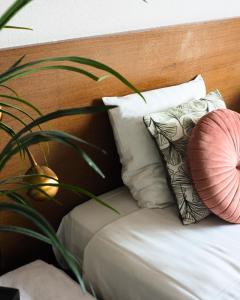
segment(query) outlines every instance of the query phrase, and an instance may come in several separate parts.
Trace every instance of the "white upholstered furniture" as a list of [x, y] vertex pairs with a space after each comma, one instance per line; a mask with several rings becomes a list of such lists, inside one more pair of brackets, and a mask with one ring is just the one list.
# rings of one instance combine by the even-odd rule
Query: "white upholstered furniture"
[[81, 290], [79, 285], [75, 282], [62, 271], [42, 261], [38, 260], [34, 262], [17, 269], [4, 275], [0, 277], [0, 286], [12, 287], [20, 290], [20, 300], [89, 300], [94, 299], [91, 295], [87, 294], [83, 294]]

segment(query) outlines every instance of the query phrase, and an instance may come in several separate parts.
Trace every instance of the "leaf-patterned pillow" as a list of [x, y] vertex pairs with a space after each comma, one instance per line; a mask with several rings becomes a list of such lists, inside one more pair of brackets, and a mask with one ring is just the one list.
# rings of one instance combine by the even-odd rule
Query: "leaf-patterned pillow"
[[211, 111], [222, 108], [226, 108], [223, 98], [217, 90], [208, 94], [205, 99], [193, 100], [191, 101], [165, 111], [150, 114], [144, 117], [144, 122], [147, 128], [156, 141], [163, 158], [165, 162], [169, 177], [169, 182], [176, 197], [177, 202], [180, 214], [183, 224], [190, 224], [198, 222], [210, 214], [210, 212], [199, 199], [193, 187], [186, 163], [186, 149], [191, 131], [200, 118]]

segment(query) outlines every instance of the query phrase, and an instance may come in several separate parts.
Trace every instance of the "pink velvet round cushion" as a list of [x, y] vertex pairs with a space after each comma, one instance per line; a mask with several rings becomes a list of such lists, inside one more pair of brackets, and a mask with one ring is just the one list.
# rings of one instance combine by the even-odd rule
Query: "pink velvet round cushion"
[[226, 109], [219, 109], [208, 114], [200, 119], [193, 131], [188, 146], [188, 163], [194, 186], [200, 198], [203, 202], [214, 214], [227, 221], [233, 223], [240, 223], [240, 115], [236, 112]]

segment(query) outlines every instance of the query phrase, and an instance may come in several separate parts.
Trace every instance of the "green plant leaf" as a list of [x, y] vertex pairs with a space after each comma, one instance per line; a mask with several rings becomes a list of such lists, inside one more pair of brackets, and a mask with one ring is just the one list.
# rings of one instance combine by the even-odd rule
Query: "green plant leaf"
[[121, 214], [117, 210], [97, 196], [83, 188], [78, 186], [62, 183], [60, 183], [60, 187], [61, 187], [68, 190], [73, 192], [77, 194], [81, 194], [90, 198], [94, 200], [100, 204], [108, 208], [113, 211], [117, 214]]
[[13, 93], [16, 97], [19, 97], [16, 91], [8, 86], [6, 85], [0, 84], [0, 87], [4, 88], [8, 90]]
[[8, 22], [8, 21], [12, 19], [15, 14], [19, 11], [26, 5], [32, 1], [33, 0], [16, 0], [5, 12], [1, 17], [0, 15], [0, 31]]
[[17, 97], [4, 94], [0, 94], [0, 98], [4, 98], [10, 100], [14, 100], [18, 102], [22, 103], [31, 108], [39, 115], [41, 116], [43, 115], [40, 110], [31, 103], [28, 101], [24, 99]]
[[[10, 108], [18, 111], [25, 115], [31, 119], [31, 121], [34, 121], [34, 119], [29, 113], [22, 109], [17, 106], [6, 103], [0, 102], [0, 106]], [[39, 130], [42, 130], [41, 126], [39, 124], [38, 126]], [[13, 136], [16, 134], [12, 135]]]
[[[69, 184], [58, 182], [53, 177], [46, 175], [36, 174], [33, 174], [29, 175], [20, 175], [0, 180], [0, 185], [4, 184], [13, 183], [17, 183], [21, 185], [17, 188], [10, 190], [16, 192], [23, 189], [31, 189], [36, 187], [47, 186], [57, 186], [61, 188], [65, 189], [74, 193], [77, 195], [83, 195], [94, 200], [100, 204], [110, 209], [115, 212], [115, 213], [120, 214], [119, 212], [100, 198], [96, 196], [96, 195], [81, 187]], [[45, 184], [43, 183], [35, 185], [27, 182], [26, 183], [25, 179], [33, 178], [35, 177], [39, 177], [48, 178], [53, 180], [57, 182], [55, 183], [47, 183]], [[0, 193], [4, 194], [5, 190], [0, 190]], [[20, 182], [18, 181], [21, 180]]]
[[6, 78], [12, 78], [13, 74], [20, 71], [21, 70], [28, 68], [35, 65], [50, 62], [71, 62], [88, 66], [93, 67], [93, 68], [105, 71], [110, 74], [117, 78], [119, 80], [129, 88], [136, 93], [145, 101], [145, 99], [138, 89], [134, 86], [124, 77], [118, 72], [110, 67], [98, 61], [83, 57], [77, 56], [66, 56], [64, 57], [57, 57], [47, 58], [30, 62], [16, 67], [10, 70], [9, 70], [2, 74], [0, 74], [0, 83], [6, 81]]
[[15, 26], [8, 25], [1, 27], [4, 29], [13, 29], [22, 30], [26, 30], [33, 31], [33, 29], [28, 27]]
[[[53, 183], [46, 183], [32, 184], [24, 181], [22, 182], [17, 182], [21, 185], [20, 186], [12, 189], [11, 191], [16, 192], [20, 190], [30, 189], [34, 189], [38, 187], [47, 186], [56, 186], [72, 192], [76, 194], [77, 195], [82, 195], [86, 196], [86, 197], [94, 200], [100, 204], [108, 208], [118, 214], [120, 214], [117, 210], [97, 196], [96, 195], [81, 187], [69, 184], [59, 182]], [[48, 178], [53, 180], [55, 181], [57, 180], [49, 176], [43, 175], [37, 175], [35, 176]], [[1, 190], [1, 194], [2, 192], [4, 195], [5, 190]], [[23, 174], [22, 179], [26, 178]], [[34, 175], [31, 176], [34, 177]]]
[[5, 157], [12, 146], [19, 137], [36, 126], [40, 125], [51, 120], [53, 120], [62, 117], [73, 115], [91, 114], [96, 113], [103, 112], [113, 108], [115, 108], [115, 106], [89, 106], [87, 107], [73, 108], [56, 111], [40, 117], [36, 119], [36, 120], [29, 124], [17, 133], [16, 136], [11, 139], [4, 148], [0, 154], [0, 161]]
[[7, 225], [0, 225], [0, 231], [5, 232], [10, 232], [17, 233], [29, 236], [30, 237], [35, 238], [43, 242], [47, 243], [51, 245], [52, 244], [49, 238], [45, 237], [45, 236], [34, 231], [29, 229], [17, 226]]
[[104, 177], [104, 175], [98, 166], [94, 162], [86, 152], [81, 149], [78, 145], [73, 143], [72, 141], [85, 144], [94, 148], [102, 152], [102, 150], [91, 144], [77, 137], [61, 131], [36, 131], [19, 138], [17, 141], [20, 143], [16, 148], [13, 143], [12, 146], [8, 151], [2, 161], [0, 159], [0, 169], [4, 167], [5, 163], [15, 154], [19, 151], [19, 145], [22, 150], [27, 149], [30, 145], [41, 143], [39, 142], [56, 141], [62, 143], [72, 148], [77, 151], [91, 168], [101, 176]]
[[12, 128], [6, 124], [1, 121], [0, 124], [0, 128], [6, 132], [9, 136], [14, 137], [16, 134]]
[[19, 65], [20, 65], [21, 61], [22, 62], [26, 55], [22, 55], [17, 61], [13, 63], [13, 66], [12, 64], [8, 70], [9, 71], [13, 69]]
[[19, 214], [25, 217], [34, 223], [46, 236], [51, 242], [51, 245], [57, 249], [60, 254], [64, 259], [67, 265], [76, 277], [81, 287], [84, 292], [86, 291], [85, 286], [80, 274], [80, 270], [76, 260], [70, 253], [70, 252], [66, 250], [56, 235], [55, 231], [54, 230], [44, 217], [31, 207], [23, 205], [18, 203], [13, 203], [15, 204], [1, 202], [0, 205], [0, 211], [1, 211], [5, 210], [14, 212]]
[[[34, 177], [44, 177], [52, 179], [50, 178], [53, 178], [46, 175], [40, 174], [27, 174], [29, 175], [23, 174], [25, 175], [20, 175], [8, 177], [1, 180], [0, 181], [0, 185], [9, 184], [7, 183], [11, 184], [16, 182], [16, 181], [20, 179], [21, 180]], [[0, 188], [0, 193], [1, 195], [2, 191]]]
[[[55, 202], [54, 198], [48, 195], [46, 191], [45, 193], [45, 191], [41, 189], [41, 185], [39, 188], [39, 186], [35, 186], [33, 187], [29, 186], [29, 189], [33, 189], [38, 191], [38, 192], [42, 194], [49, 200], [54, 200]], [[50, 186], [46, 184], [45, 186]], [[27, 183], [26, 184], [27, 186]]]
[[89, 283], [90, 288], [91, 292], [92, 295], [95, 300], [97, 300], [97, 297], [93, 287], [91, 283]]
[[[31, 119], [31, 121], [34, 121], [33, 117], [27, 112], [26, 111], [22, 109], [17, 106], [2, 102], [0, 102], [0, 106], [10, 108], [18, 111], [25, 115]], [[39, 129], [41, 130], [41, 126]]]
[[[0, 129], [1, 129], [5, 132], [11, 137], [14, 137], [16, 134], [14, 130], [9, 126], [3, 122], [1, 120], [0, 123]], [[16, 140], [16, 143], [19, 149], [20, 155], [22, 159], [24, 156], [24, 150], [22, 153], [22, 150], [20, 146], [20, 144], [18, 140]]]
[[10, 113], [10, 112], [0, 108], [0, 112], [3, 112], [1, 113], [6, 114], [10, 116], [14, 119], [21, 123], [25, 128], [27, 125], [25, 122], [14, 114]]
[[1, 190], [0, 195], [4, 195], [6, 196], [15, 202], [18, 203], [25, 205], [28, 205], [25, 201], [24, 197], [17, 193], [17, 192], [9, 190], [5, 190], [7, 191], [2, 191]]
[[81, 115], [99, 113], [107, 111], [116, 107], [117, 106], [113, 106], [109, 105], [111, 106], [90, 106], [74, 108], [59, 110], [50, 113], [39, 117], [29, 124], [24, 128], [17, 133], [17, 137], [22, 135], [33, 128], [37, 126], [52, 120], [57, 119], [63, 117], [77, 115]]
[[[14, 109], [22, 113], [27, 116], [32, 120], [30, 121], [34, 121], [34, 120], [30, 114], [24, 110], [23, 110], [17, 106], [6, 103], [0, 102], [0, 106], [9, 108]], [[40, 149], [43, 155], [44, 159], [47, 165], [47, 159], [45, 151], [41, 144], [39, 144]], [[42, 130], [41, 126], [39, 124], [38, 126], [39, 130]], [[15, 136], [15, 131], [14, 134], [12, 134], [13, 133], [11, 130], [11, 134], [12, 137]], [[47, 149], [49, 152], [49, 147], [47, 142]], [[21, 148], [18, 150], [21, 151]], [[13, 115], [14, 114], [10, 115], [13, 116]], [[8, 134], [10, 132], [9, 130]], [[20, 153], [21, 155], [23, 154], [21, 153]], [[5, 109], [4, 111], [6, 112]], [[2, 129], [4, 129], [3, 127]], [[18, 119], [19, 121], [19, 118]], [[6, 124], [5, 125], [6, 127]]]
[[[28, 205], [25, 200], [26, 199], [15, 191], [16, 190], [10, 189], [1, 189], [0, 192], [0, 196], [3, 195], [7, 196], [9, 198], [15, 202], [18, 203]], [[38, 191], [48, 198], [50, 200], [54, 200], [55, 202], [55, 199], [54, 199], [50, 196], [43, 190], [42, 191], [41, 187], [35, 186], [34, 189], [30, 183], [29, 186], [27, 182], [24, 183], [27, 187], [28, 185], [28, 190], [33, 189], [37, 190]], [[24, 182], [14, 182], [15, 184], [22, 185], [23, 183]], [[12, 183], [12, 182], [7, 182], [6, 180], [5, 184]], [[23, 178], [25, 177], [25, 179], [27, 175], [26, 174]], [[57, 181], [53, 178], [51, 178], [51, 179]], [[29, 177], [32, 177], [30, 174]], [[42, 177], [41, 175], [40, 177]]]
[[[26, 111], [22, 109], [17, 106], [6, 103], [0, 102], [0, 106], [10, 108], [18, 111], [25, 115], [31, 119], [31, 121], [34, 121], [33, 117], [27, 112]], [[38, 126], [39, 130], [43, 130], [39, 124]], [[11, 136], [14, 136], [15, 134], [15, 133], [14, 131], [14, 135]]]
[[95, 81], [102, 79], [83, 69], [71, 66], [63, 65], [54, 65], [52, 66], [47, 66], [41, 67], [34, 69], [28, 69], [24, 71], [11, 74], [11, 75], [1, 78], [1, 74], [0, 77], [0, 83], [2, 83], [25, 76], [31, 74], [36, 73], [40, 71], [49, 70], [64, 70], [79, 73], [88, 77]]

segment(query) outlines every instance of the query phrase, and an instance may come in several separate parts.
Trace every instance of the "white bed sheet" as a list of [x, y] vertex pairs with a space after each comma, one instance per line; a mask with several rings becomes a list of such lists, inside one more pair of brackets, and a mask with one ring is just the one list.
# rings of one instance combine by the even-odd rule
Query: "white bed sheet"
[[143, 209], [135, 212], [107, 226], [92, 238], [85, 250], [84, 261], [84, 271], [88, 280], [92, 283], [97, 293], [101, 298], [109, 300], [181, 300], [240, 300], [240, 225], [234, 225], [228, 224], [213, 216], [209, 217], [198, 224], [185, 226], [181, 224], [174, 207], [169, 208], [149, 210]]
[[240, 225], [234, 225], [228, 224], [214, 216], [209, 217], [198, 224], [183, 226], [180, 221], [175, 207], [160, 209], [139, 209], [127, 189], [122, 188], [112, 192], [105, 199], [122, 212], [121, 216], [117, 215], [92, 201], [78, 207], [65, 217], [59, 230], [59, 234], [65, 244], [78, 258], [82, 259], [84, 253], [83, 268], [86, 281], [91, 282], [100, 299], [111, 300], [210, 300], [216, 299], [221, 300], [240, 300]]
[[[79, 260], [82, 265], [83, 260], [84, 250], [90, 240], [100, 229], [118, 219], [139, 209], [136, 201], [132, 197], [127, 188], [123, 186], [100, 196], [100, 198], [113, 207], [118, 210], [120, 214], [117, 214], [108, 208], [101, 205], [94, 200], [90, 200], [78, 206], [63, 218], [58, 231], [58, 236], [64, 244]], [[59, 255], [55, 253], [60, 264], [64, 266], [64, 263]]]

